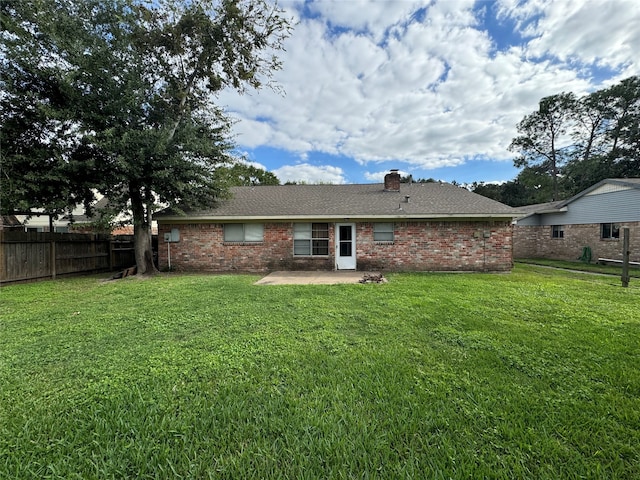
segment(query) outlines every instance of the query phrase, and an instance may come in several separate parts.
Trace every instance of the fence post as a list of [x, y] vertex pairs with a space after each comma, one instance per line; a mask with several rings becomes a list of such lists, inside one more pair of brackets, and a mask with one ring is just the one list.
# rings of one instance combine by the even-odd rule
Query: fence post
[[622, 227], [623, 233], [623, 250], [622, 277], [621, 279], [623, 287], [628, 287], [629, 283], [629, 261], [630, 253], [629, 249], [630, 243], [629, 234], [630, 230], [629, 227]]
[[4, 232], [0, 227], [0, 282], [4, 280], [7, 275], [6, 272], [5, 255]]
[[91, 247], [90, 247], [92, 258], [92, 270], [95, 271], [97, 266], [96, 251], [96, 244], [98, 240], [97, 238], [97, 234], [93, 233], [90, 238], [91, 238]]
[[115, 242], [113, 236], [110, 236], [109, 239], [109, 271], [113, 271], [114, 269], [114, 244]]
[[54, 281], [55, 280], [56, 276], [56, 244], [55, 240], [52, 239], [50, 242], [50, 257], [51, 273], [51, 277]]

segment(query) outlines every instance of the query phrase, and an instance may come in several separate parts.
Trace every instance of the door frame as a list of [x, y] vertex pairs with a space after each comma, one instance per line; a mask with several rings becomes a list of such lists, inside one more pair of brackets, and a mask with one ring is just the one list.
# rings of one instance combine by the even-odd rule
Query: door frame
[[[336, 270], [356, 270], [356, 224], [349, 222], [335, 223], [335, 266]], [[341, 245], [340, 228], [344, 226], [348, 226], [351, 227], [351, 251], [352, 255], [349, 257], [340, 257], [340, 243]], [[341, 258], [346, 260], [341, 262]]]

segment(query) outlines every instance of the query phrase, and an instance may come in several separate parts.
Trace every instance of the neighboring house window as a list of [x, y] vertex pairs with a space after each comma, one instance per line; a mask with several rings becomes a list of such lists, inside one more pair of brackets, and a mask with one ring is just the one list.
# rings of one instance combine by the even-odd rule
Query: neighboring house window
[[564, 238], [564, 226], [562, 225], [552, 225], [551, 230], [551, 237], [554, 238]]
[[264, 228], [263, 224], [224, 224], [224, 242], [263, 242]]
[[379, 242], [394, 242], [394, 223], [374, 223], [373, 227], [373, 231], [374, 241]]
[[601, 223], [601, 239], [619, 239], [619, 225], [612, 223]]
[[296, 223], [294, 226], [294, 255], [315, 256], [327, 256], [329, 253], [329, 227], [328, 223]]

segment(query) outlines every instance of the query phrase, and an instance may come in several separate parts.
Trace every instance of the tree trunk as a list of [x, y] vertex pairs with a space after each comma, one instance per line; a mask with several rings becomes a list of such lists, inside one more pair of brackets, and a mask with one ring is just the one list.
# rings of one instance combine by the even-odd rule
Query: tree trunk
[[156, 273], [157, 270], [153, 262], [153, 255], [151, 237], [151, 230], [150, 225], [136, 225], [134, 221], [134, 241], [135, 257], [137, 270], [137, 274], [142, 275], [148, 275]]
[[551, 138], [551, 154], [550, 156], [553, 191], [553, 196], [552, 201], [556, 201], [559, 200], [558, 196], [559, 196], [558, 173], [556, 150], [555, 149], [555, 133], [552, 129]]
[[153, 262], [153, 254], [151, 236], [151, 216], [148, 211], [148, 207], [144, 203], [140, 189], [136, 186], [130, 185], [130, 195], [132, 208], [134, 228], [134, 248], [137, 271], [138, 275], [150, 275], [158, 272]]

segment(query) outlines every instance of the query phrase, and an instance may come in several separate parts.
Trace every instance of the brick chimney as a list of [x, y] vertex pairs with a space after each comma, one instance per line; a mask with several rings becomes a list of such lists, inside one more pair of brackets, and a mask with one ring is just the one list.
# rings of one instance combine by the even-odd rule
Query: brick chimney
[[398, 169], [391, 169], [389, 173], [385, 175], [384, 182], [384, 191], [393, 191], [397, 192], [400, 191], [400, 180], [401, 176], [398, 172]]

